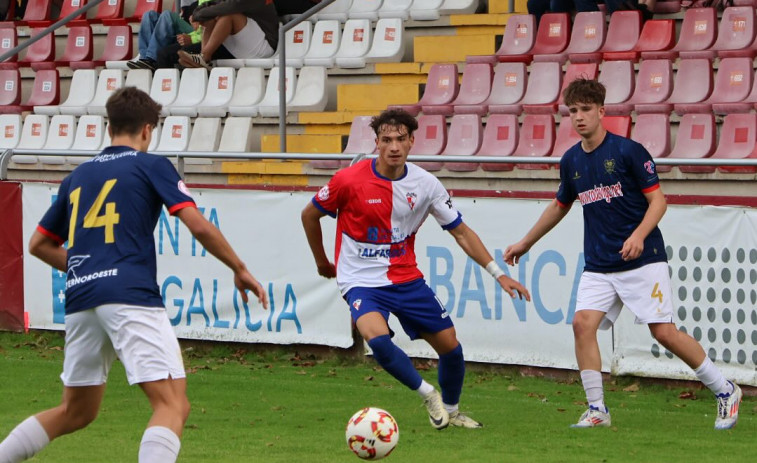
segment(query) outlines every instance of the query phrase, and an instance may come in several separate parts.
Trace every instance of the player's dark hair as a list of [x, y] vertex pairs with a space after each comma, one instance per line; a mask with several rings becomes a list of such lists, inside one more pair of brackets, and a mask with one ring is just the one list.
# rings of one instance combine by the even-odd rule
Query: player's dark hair
[[391, 109], [383, 111], [381, 114], [372, 118], [370, 126], [378, 137], [382, 127], [386, 126], [399, 128], [404, 126], [407, 129], [408, 135], [412, 135], [415, 130], [417, 130], [418, 126], [417, 120], [410, 114], [406, 111], [401, 109]]
[[159, 103], [155, 102], [147, 93], [134, 87], [124, 87], [115, 91], [108, 99], [105, 106], [112, 135], [136, 135], [141, 131], [145, 124], [157, 125], [162, 107]]
[[577, 78], [569, 84], [563, 92], [563, 98], [565, 105], [569, 106], [581, 103], [588, 104], [596, 104], [600, 106], [604, 105], [606, 90], [604, 85], [593, 79], [581, 78]]

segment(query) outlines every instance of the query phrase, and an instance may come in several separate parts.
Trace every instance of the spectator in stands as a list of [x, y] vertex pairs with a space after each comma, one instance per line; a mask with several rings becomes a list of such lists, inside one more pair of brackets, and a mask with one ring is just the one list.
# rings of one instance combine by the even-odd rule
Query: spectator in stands
[[645, 21], [653, 18], [655, 5], [657, 0], [605, 0], [608, 14], [612, 14], [614, 11], [631, 10], [637, 10], [641, 11], [644, 22]]
[[537, 29], [542, 15], [546, 13], [572, 12], [573, 11], [581, 12], [590, 11], [598, 11], [597, 0], [527, 0], [527, 7], [528, 13], [534, 15], [537, 26]]
[[138, 39], [139, 59], [127, 62], [127, 66], [132, 69], [146, 69], [155, 70], [157, 63], [157, 52], [168, 45], [177, 43], [184, 45], [200, 43], [202, 36], [202, 30], [190, 24], [190, 17], [197, 6], [206, 3], [210, 0], [181, 0], [180, 13], [172, 11], [164, 11], [160, 14], [154, 11], [147, 11], [143, 16], [141, 21]]
[[278, 14], [272, 0], [226, 0], [216, 4], [205, 4], [194, 11], [191, 19], [203, 27], [203, 33], [200, 52], [196, 53], [183, 49], [178, 51], [179, 64], [185, 67], [202, 67], [209, 68], [211, 60], [220, 59], [233, 59], [260, 58], [272, 56], [278, 44], [278, 31], [279, 25]]
[[321, 2], [321, 0], [274, 0], [274, 4], [279, 15], [280, 16], [302, 14], [317, 4]]

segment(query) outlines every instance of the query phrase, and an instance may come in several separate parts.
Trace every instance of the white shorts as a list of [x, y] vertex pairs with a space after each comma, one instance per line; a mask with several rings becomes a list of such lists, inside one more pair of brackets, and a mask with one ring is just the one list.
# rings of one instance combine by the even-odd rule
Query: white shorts
[[65, 386], [71, 387], [100, 385], [105, 383], [111, 366], [117, 355], [124, 365], [129, 385], [171, 378], [185, 378], [185, 371], [178, 341], [163, 307], [146, 307], [116, 304], [108, 304], [65, 316], [66, 331], [64, 364], [61, 378]]
[[599, 328], [605, 330], [610, 328], [617, 318], [624, 304], [636, 315], [636, 323], [642, 324], [657, 323], [668, 323], [672, 322], [673, 311], [672, 292], [667, 262], [656, 262], [633, 270], [611, 273], [584, 272], [581, 277], [577, 293], [576, 311], [587, 310], [595, 310], [604, 312], [605, 316]]

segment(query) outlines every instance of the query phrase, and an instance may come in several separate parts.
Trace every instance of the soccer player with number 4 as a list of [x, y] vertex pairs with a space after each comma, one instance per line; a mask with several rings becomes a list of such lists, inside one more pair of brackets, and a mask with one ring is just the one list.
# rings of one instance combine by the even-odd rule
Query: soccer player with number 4
[[607, 132], [601, 122], [604, 112], [605, 87], [597, 81], [579, 78], [568, 85], [563, 94], [573, 127], [582, 139], [564, 154], [560, 163], [560, 184], [556, 196], [524, 238], [506, 249], [504, 259], [512, 266], [540, 239], [564, 218], [577, 198], [583, 207], [585, 268], [580, 280], [573, 323], [576, 357], [589, 408], [572, 427], [583, 428], [611, 425], [610, 413], [604, 402], [600, 353], [597, 340], [597, 329], [608, 329], [615, 321], [623, 305], [633, 312], [638, 323], [647, 324], [653, 337], [693, 369], [697, 377], [716, 395], [718, 408], [714, 429], [728, 429], [736, 425], [742, 393], [738, 385], [726, 380], [695, 339], [676, 328], [673, 319], [672, 292], [663, 237], [657, 225], [666, 211], [667, 203], [660, 187], [654, 161], [643, 146], [629, 139]]
[[[375, 359], [383, 369], [423, 398], [433, 427], [443, 429], [449, 425], [468, 428], [480, 428], [481, 424], [458, 410], [465, 372], [463, 352], [450, 316], [425, 281], [417, 266], [414, 247], [416, 233], [430, 213], [439, 225], [450, 233], [465, 253], [489, 272], [510, 296], [531, 299], [523, 285], [505, 275], [486, 249], [477, 234], [463, 222], [447, 191], [436, 177], [407, 160], [418, 124], [414, 117], [402, 110], [387, 110], [372, 120], [371, 125], [377, 137], [378, 158], [365, 160], [338, 172], [317, 194], [302, 212], [303, 226], [320, 275], [327, 278], [335, 277], [358, 330], [372, 350]], [[426, 340], [439, 356], [438, 378], [442, 395], [421, 377], [406, 354], [393, 343], [387, 321], [390, 313], [395, 315], [410, 338]], [[335, 265], [329, 261], [324, 249], [320, 219], [327, 215], [337, 218]]]
[[[170, 463], [176, 461], [180, 448], [180, 436], [189, 413], [184, 366], [179, 344], [169, 321], [156, 280], [156, 259], [153, 233], [163, 206], [180, 219], [203, 246], [234, 272], [234, 283], [244, 301], [248, 300], [245, 290], [251, 290], [265, 309], [268, 304], [266, 293], [228, 243], [220, 231], [203, 217], [178, 173], [167, 158], [146, 153], [162, 107], [145, 93], [132, 86], [115, 91], [106, 104], [112, 145], [77, 168], [61, 182], [57, 198], [42, 219], [29, 244], [30, 253], [63, 272], [67, 272], [65, 315], [65, 356], [61, 378], [64, 386], [61, 404], [28, 418], [16, 427], [0, 445], [0, 463], [16, 463], [32, 457], [54, 439], [85, 427], [95, 419], [99, 411], [109, 370], [116, 356], [123, 362], [129, 384], [139, 384], [154, 409], [139, 447], [138, 463]], [[66, 240], [69, 248], [61, 247]]]

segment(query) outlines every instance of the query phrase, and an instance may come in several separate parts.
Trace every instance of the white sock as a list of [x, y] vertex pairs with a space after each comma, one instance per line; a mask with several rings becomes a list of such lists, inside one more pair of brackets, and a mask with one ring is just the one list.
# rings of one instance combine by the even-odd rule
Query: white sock
[[454, 412], [458, 411], [459, 407], [459, 404], [450, 405], [445, 403], [443, 403], [443, 405], [445, 409], [449, 414], [453, 414]]
[[582, 370], [580, 373], [588, 404], [602, 411], [606, 411], [607, 409], [604, 403], [603, 396], [603, 389], [601, 372], [594, 370]]
[[25, 420], [16, 427], [11, 432], [0, 445], [0, 463], [17, 463], [32, 457], [45, 447], [49, 442], [49, 438], [46, 432], [36, 417], [32, 416]]
[[429, 383], [424, 380], [422, 380], [422, 382], [418, 389], [416, 389], [420, 396], [424, 398], [430, 394], [435, 390], [433, 386]]
[[139, 463], [174, 463], [178, 456], [181, 444], [179, 438], [173, 431], [168, 428], [160, 426], [153, 426], [146, 429], [143, 435], [139, 451]]
[[717, 367], [712, 362], [709, 357], [705, 357], [704, 361], [694, 372], [699, 380], [712, 391], [715, 395], [724, 394], [729, 394], [733, 392], [733, 388], [729, 382], [725, 378]]

